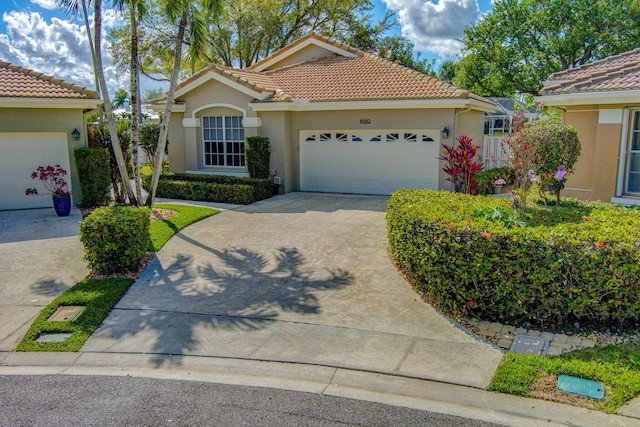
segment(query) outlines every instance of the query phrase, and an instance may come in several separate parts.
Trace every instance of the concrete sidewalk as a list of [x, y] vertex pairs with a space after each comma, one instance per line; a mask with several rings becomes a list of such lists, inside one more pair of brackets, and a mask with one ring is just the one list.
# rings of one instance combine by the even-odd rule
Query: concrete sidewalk
[[469, 333], [425, 304], [396, 271], [388, 258], [385, 219], [386, 197], [292, 193], [216, 215], [188, 227], [170, 241], [84, 346], [82, 352], [157, 354], [158, 364], [165, 360], [162, 355], [189, 356], [211, 356], [241, 359], [300, 363], [360, 370], [440, 381], [485, 389], [503, 355], [499, 349]]

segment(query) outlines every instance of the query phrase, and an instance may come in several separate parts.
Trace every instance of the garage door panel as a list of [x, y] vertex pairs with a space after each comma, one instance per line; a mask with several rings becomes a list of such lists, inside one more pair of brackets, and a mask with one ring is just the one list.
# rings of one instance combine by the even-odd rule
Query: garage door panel
[[[31, 179], [31, 174], [38, 166], [42, 166], [59, 164], [69, 172], [69, 158], [66, 133], [0, 133], [0, 185], [0, 210], [51, 207], [52, 205], [51, 197], [40, 182]], [[40, 195], [34, 196], [25, 196], [25, 188], [38, 188]]]
[[411, 187], [438, 189], [438, 130], [381, 130], [379, 131], [342, 131], [322, 132], [302, 131], [300, 137], [300, 186], [302, 191], [348, 192], [370, 194], [389, 194], [400, 188]]

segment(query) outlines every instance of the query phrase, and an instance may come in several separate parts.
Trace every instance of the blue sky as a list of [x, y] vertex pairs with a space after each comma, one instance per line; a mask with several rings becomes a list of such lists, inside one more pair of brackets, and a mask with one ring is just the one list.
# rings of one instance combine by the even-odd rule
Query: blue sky
[[[71, 17], [56, 6], [56, 0], [0, 0], [0, 60], [4, 60], [76, 83], [94, 87], [90, 55], [82, 22]], [[396, 11], [399, 23], [395, 30], [411, 40], [423, 57], [439, 61], [449, 58], [455, 58], [461, 48], [456, 39], [462, 37], [464, 28], [477, 21], [481, 14], [490, 9], [492, 0], [373, 0], [375, 7], [374, 12], [376, 16], [383, 16], [387, 8]], [[127, 88], [127, 80], [116, 75], [107, 52], [105, 64], [109, 88]], [[105, 14], [105, 25], [114, 25], [121, 19], [113, 14]], [[146, 81], [143, 90], [158, 86]]]

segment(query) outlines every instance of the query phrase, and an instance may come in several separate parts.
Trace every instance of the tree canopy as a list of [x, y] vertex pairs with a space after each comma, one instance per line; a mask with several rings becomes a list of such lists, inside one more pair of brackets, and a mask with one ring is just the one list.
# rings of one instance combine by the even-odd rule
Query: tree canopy
[[[376, 22], [370, 13], [373, 4], [368, 0], [227, 0], [221, 17], [207, 27], [205, 49], [197, 57], [186, 55], [183, 62], [182, 79], [211, 62], [244, 69], [311, 31], [315, 31], [337, 39], [362, 50], [371, 51], [392, 61], [398, 60], [404, 65], [422, 72], [434, 74], [432, 67], [433, 63], [414, 55], [412, 43], [402, 36], [390, 35], [389, 30], [397, 24], [395, 15], [389, 11], [383, 18]], [[148, 13], [140, 29], [140, 70], [145, 76], [165, 81], [173, 61], [172, 44], [175, 28], [164, 20], [162, 13]], [[128, 69], [129, 27], [124, 26], [111, 31], [109, 35], [110, 50], [119, 69], [124, 72]]]
[[510, 96], [517, 92], [537, 94], [545, 80], [552, 73], [575, 67], [612, 55], [634, 49], [640, 45], [640, 2], [636, 0], [498, 0], [476, 25], [465, 29], [463, 56], [456, 68], [455, 84], [483, 96]]

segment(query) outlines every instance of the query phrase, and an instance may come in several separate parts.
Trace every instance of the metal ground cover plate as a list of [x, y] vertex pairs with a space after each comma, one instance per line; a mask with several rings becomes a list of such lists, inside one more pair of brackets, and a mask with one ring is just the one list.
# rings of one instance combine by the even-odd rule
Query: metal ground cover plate
[[73, 334], [69, 333], [43, 333], [35, 340], [38, 342], [50, 343], [55, 342], [63, 342]]
[[590, 380], [566, 375], [560, 375], [558, 379], [558, 387], [560, 390], [593, 398], [602, 400], [605, 396], [605, 389], [602, 383]]
[[548, 350], [551, 342], [547, 339], [539, 337], [535, 337], [524, 335], [517, 335], [514, 339], [509, 351], [513, 353], [534, 354], [532, 355], [546, 356]]
[[56, 321], [73, 321], [77, 319], [86, 307], [84, 306], [59, 306], [56, 310], [47, 320], [51, 322]]

